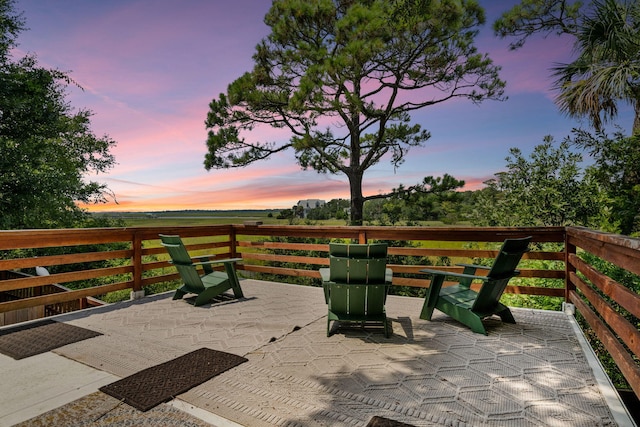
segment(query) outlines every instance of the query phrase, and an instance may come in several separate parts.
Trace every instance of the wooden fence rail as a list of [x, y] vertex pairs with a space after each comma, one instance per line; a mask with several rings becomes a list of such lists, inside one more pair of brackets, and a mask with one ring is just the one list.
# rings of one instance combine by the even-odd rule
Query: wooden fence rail
[[[243, 262], [238, 266], [241, 272], [297, 277], [319, 278], [318, 268], [327, 265], [328, 244], [324, 243], [291, 243], [292, 238], [322, 240], [346, 239], [358, 242], [377, 241], [391, 241], [389, 255], [400, 261], [391, 265], [395, 273], [394, 284], [403, 286], [426, 287], [429, 282], [419, 277], [418, 271], [428, 265], [404, 263], [408, 257], [447, 257], [455, 259], [493, 258], [497, 252], [482, 246], [488, 242], [500, 242], [510, 236], [532, 235], [535, 243], [553, 242], [564, 245], [565, 228], [441, 228], [419, 227], [358, 227], [214, 225], [208, 226], [170, 227], [0, 231], [0, 265], [0, 270], [30, 270], [38, 266], [53, 268], [57, 272], [49, 276], [33, 277], [6, 280], [0, 283], [0, 292], [53, 284], [75, 284], [108, 277], [109, 282], [52, 296], [39, 296], [0, 304], [0, 312], [36, 306], [51, 302], [49, 298], [59, 298], [60, 302], [127, 289], [137, 292], [152, 284], [178, 279], [177, 273], [163, 271], [169, 267], [165, 250], [158, 244], [158, 234], [178, 234], [183, 237], [190, 251], [205, 251], [214, 253], [221, 257], [243, 257]], [[537, 295], [564, 296], [564, 287], [550, 288], [530, 286], [511, 286], [507, 292]], [[556, 270], [538, 269], [523, 269], [521, 277], [565, 279], [565, 272], [564, 268]], [[533, 251], [525, 255], [525, 259], [564, 261], [565, 255], [560, 248], [557, 252]], [[54, 255], [15, 257], [13, 250], [56, 251]], [[452, 249], [433, 246], [434, 242], [463, 242], [469, 246]], [[104, 250], [104, 244], [118, 244], [118, 249]], [[461, 271], [458, 267], [441, 266], [444, 270]], [[101, 261], [100, 268], [94, 266]]]
[[[640, 397], [640, 367], [638, 360], [640, 353], [640, 332], [638, 328], [640, 316], [640, 294], [622, 285], [602, 271], [587, 262], [584, 254], [590, 254], [633, 275], [640, 275], [640, 240], [626, 237], [597, 232], [583, 228], [571, 227], [567, 229], [567, 246], [572, 251], [567, 255], [568, 263], [567, 287], [568, 300], [575, 306], [611, 356], [636, 395]], [[577, 250], [582, 251], [582, 257], [576, 254]], [[640, 285], [640, 279], [636, 283]]]

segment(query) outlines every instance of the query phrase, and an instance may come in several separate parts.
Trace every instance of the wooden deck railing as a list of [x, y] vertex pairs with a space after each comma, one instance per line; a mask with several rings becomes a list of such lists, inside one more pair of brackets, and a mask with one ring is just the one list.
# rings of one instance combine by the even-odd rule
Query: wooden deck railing
[[635, 284], [640, 284], [640, 240], [627, 237], [596, 232], [588, 229], [569, 227], [567, 231], [567, 279], [566, 283], [567, 301], [573, 303], [610, 355], [633, 390], [636, 396], [640, 397], [640, 365], [638, 361], [640, 354], [640, 295], [607, 275], [608, 268], [596, 267], [584, 255], [589, 254], [634, 276]]
[[[285, 226], [273, 225], [216, 225], [208, 226], [0, 231], [0, 270], [30, 271], [37, 266], [49, 267], [54, 274], [11, 279], [0, 281], [0, 293], [52, 284], [65, 284], [75, 290], [0, 303], [0, 313], [103, 295], [117, 290], [130, 290], [139, 294], [149, 285], [178, 279], [178, 275], [170, 265], [165, 250], [159, 245], [158, 234], [179, 234], [193, 253], [212, 253], [220, 257], [241, 257], [240, 274], [246, 276], [261, 274], [299, 278], [303, 280], [319, 279], [318, 268], [327, 265], [328, 241], [335, 239], [349, 239], [356, 242], [387, 241], [391, 245], [388, 250], [394, 275], [393, 284], [399, 286], [426, 287], [430, 284], [418, 272], [428, 264], [414, 264], [418, 260], [447, 257], [455, 262], [466, 262], [475, 258], [495, 258], [497, 245], [489, 246], [485, 243], [500, 242], [509, 237], [532, 236], [532, 250], [525, 255], [520, 277], [530, 280], [531, 286], [508, 286], [508, 293], [561, 297], [575, 305], [611, 354], [637, 395], [640, 395], [640, 369], [637, 361], [640, 354], [640, 337], [637, 320], [640, 316], [640, 297], [589, 263], [582, 254], [591, 254], [620, 268], [631, 274], [640, 275], [640, 240], [573, 227], [512, 228], [412, 227]], [[14, 255], [29, 250], [41, 250], [55, 248], [57, 255], [35, 256]], [[558, 267], [527, 267], [527, 260], [546, 261]], [[559, 286], [535, 286], [538, 279], [555, 279]], [[97, 249], [99, 245], [116, 243], [120, 249], [114, 250]], [[435, 266], [443, 270], [460, 271], [456, 266]], [[636, 323], [627, 320], [620, 312], [636, 317]], [[102, 281], [98, 286], [82, 287], [97, 280]]]

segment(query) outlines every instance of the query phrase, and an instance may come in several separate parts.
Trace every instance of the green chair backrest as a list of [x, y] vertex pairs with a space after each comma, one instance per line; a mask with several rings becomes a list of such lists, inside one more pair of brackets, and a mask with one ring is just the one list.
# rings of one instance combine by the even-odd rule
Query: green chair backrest
[[514, 276], [518, 274], [516, 268], [524, 253], [528, 251], [528, 247], [531, 237], [527, 237], [520, 239], [509, 239], [505, 240], [500, 251], [493, 264], [491, 269], [487, 275], [488, 281], [484, 283], [480, 289], [471, 310], [480, 312], [492, 310], [498, 303], [510, 279]]
[[386, 258], [388, 245], [385, 243], [357, 244], [331, 243], [329, 245], [329, 255], [340, 257], [359, 258]]
[[387, 244], [348, 244], [330, 243], [330, 281], [344, 283], [384, 283], [385, 279], [387, 248]]
[[192, 264], [192, 260], [185, 247], [180, 236], [176, 235], [167, 235], [159, 234], [162, 244], [167, 250], [174, 264], [190, 265]]
[[524, 237], [526, 238], [514, 239], [506, 239], [503, 244], [487, 276], [495, 278], [507, 277], [512, 277], [523, 254], [528, 251], [528, 247], [531, 237]]
[[179, 235], [165, 235], [159, 234], [162, 244], [167, 250], [171, 258], [173, 266], [175, 265], [185, 285], [193, 291], [200, 291], [205, 289], [201, 278], [196, 268], [193, 264], [192, 260]]

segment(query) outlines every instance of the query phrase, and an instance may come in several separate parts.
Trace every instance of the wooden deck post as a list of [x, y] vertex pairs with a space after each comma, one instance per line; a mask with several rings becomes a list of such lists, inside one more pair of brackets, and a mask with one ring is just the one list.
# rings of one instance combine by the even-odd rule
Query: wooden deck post
[[576, 286], [572, 283], [571, 278], [571, 273], [576, 273], [576, 268], [572, 265], [570, 261], [571, 255], [575, 255], [577, 251], [575, 244], [570, 243], [569, 232], [565, 230], [564, 254], [565, 256], [564, 263], [565, 261], [565, 292], [564, 296], [565, 300], [565, 303], [571, 303], [570, 294], [576, 290]]
[[230, 257], [233, 258], [239, 257], [237, 255], [237, 237], [236, 228], [232, 226], [229, 230], [229, 234], [230, 248], [229, 246], [230, 253]]
[[134, 232], [132, 237], [133, 261], [132, 259], [133, 267], [133, 285], [131, 293], [131, 299], [138, 299], [144, 297], [144, 290], [142, 286], [142, 274], [143, 270], [142, 255], [142, 238], [139, 232]]

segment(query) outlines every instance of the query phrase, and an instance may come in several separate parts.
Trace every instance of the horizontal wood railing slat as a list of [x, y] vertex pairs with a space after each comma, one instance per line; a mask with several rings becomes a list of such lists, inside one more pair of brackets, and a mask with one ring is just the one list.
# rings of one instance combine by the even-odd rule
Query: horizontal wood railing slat
[[570, 291], [570, 300], [582, 315], [609, 353], [632, 388], [636, 396], [640, 396], [640, 368], [631, 356], [608, 328], [604, 322], [598, 317], [580, 297], [575, 291]]
[[50, 284], [61, 284], [108, 276], [123, 274], [128, 274], [133, 272], [133, 266], [122, 266], [120, 267], [111, 267], [54, 274], [47, 276], [39, 276], [17, 279], [11, 279], [0, 281], [0, 291], [6, 291]]
[[570, 277], [579, 291], [583, 294], [599, 315], [611, 328], [635, 355], [640, 356], [640, 331], [626, 319], [618, 313], [599, 295], [585, 282], [573, 272]]
[[132, 284], [131, 281], [123, 282], [69, 291], [22, 299], [8, 302], [0, 303], [0, 312], [5, 312], [43, 305], [47, 305], [101, 295], [111, 292], [131, 288]]
[[120, 250], [96, 252], [78, 253], [70, 254], [35, 257], [16, 259], [10, 259], [0, 260], [0, 270], [7, 270], [27, 268], [32, 268], [38, 266], [46, 267], [50, 266], [71, 264], [109, 260], [116, 259], [124, 259], [133, 257], [133, 250], [128, 249], [126, 250]]
[[[636, 250], [625, 246], [619, 246], [610, 242], [610, 239], [602, 239], [602, 234], [597, 232], [593, 232], [594, 236], [587, 236], [583, 233], [577, 235], [569, 234], [569, 243], [573, 244], [578, 247], [635, 274], [640, 275], [640, 249]], [[629, 244], [629, 239], [624, 236], [620, 237], [620, 244]], [[595, 238], [600, 237], [600, 239]]]
[[596, 270], [575, 254], [571, 254], [569, 258], [571, 264], [600, 290], [614, 300], [618, 304], [634, 316], [640, 318], [640, 296], [614, 280]]

